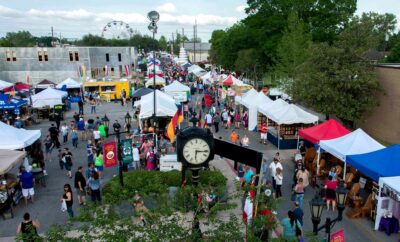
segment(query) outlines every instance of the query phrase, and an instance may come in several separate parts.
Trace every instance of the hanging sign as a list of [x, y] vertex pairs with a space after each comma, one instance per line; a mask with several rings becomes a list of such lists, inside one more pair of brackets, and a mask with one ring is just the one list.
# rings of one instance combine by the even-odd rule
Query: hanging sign
[[332, 233], [331, 232], [331, 237], [330, 242], [345, 242], [345, 235], [343, 227], [342, 229], [340, 229]]
[[129, 164], [133, 162], [132, 145], [132, 139], [125, 139], [121, 141], [122, 154], [122, 158], [123, 164]]
[[113, 167], [118, 165], [117, 155], [116, 150], [116, 142], [114, 141], [110, 141], [112, 142], [105, 143], [103, 148], [104, 152], [104, 166], [107, 167]]

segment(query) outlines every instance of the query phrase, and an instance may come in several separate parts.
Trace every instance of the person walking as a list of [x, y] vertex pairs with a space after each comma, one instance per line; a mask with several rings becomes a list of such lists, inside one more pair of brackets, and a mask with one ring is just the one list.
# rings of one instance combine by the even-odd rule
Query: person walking
[[328, 180], [325, 184], [324, 188], [326, 189], [326, 199], [327, 211], [331, 210], [330, 209], [330, 204], [332, 201], [332, 210], [335, 211], [336, 203], [336, 197], [337, 181], [333, 181], [333, 177], [332, 176], [328, 176]]
[[298, 171], [296, 175], [298, 181], [301, 178], [303, 182], [303, 188], [305, 192], [306, 187], [310, 186], [309, 185], [309, 175], [310, 177], [308, 170], [306, 170], [306, 168], [302, 165], [300, 170]]
[[241, 142], [240, 142], [242, 146], [247, 147], [249, 146], [249, 139], [246, 133], [245, 133], [241, 140]]
[[132, 152], [134, 165], [135, 169], [140, 169], [140, 157], [139, 150], [136, 144], [134, 142], [132, 145]]
[[239, 140], [239, 134], [233, 129], [230, 135], [230, 140], [233, 144], [234, 142], [236, 145]]
[[265, 123], [263, 123], [261, 124], [260, 135], [260, 143], [265, 144], [266, 146], [267, 142], [267, 127]]
[[20, 235], [20, 239], [23, 241], [41, 241], [37, 231], [40, 227], [40, 223], [36, 220], [31, 219], [30, 214], [26, 212], [23, 216], [23, 220], [17, 227], [17, 234]]
[[206, 126], [204, 127], [207, 128], [211, 129], [212, 123], [212, 115], [208, 112], [207, 112], [204, 118]]
[[86, 180], [83, 174], [83, 167], [81, 166], [79, 166], [75, 174], [74, 185], [75, 189], [76, 189], [78, 201], [79, 205], [83, 205], [85, 204], [86, 190]]
[[85, 127], [85, 123], [83, 118], [80, 118], [77, 124], [77, 128], [79, 133], [81, 137], [82, 142], [85, 138], [86, 139]]
[[91, 191], [91, 198], [92, 202], [96, 203], [97, 201], [100, 202], [101, 202], [102, 199], [101, 198], [100, 188], [101, 186], [99, 177], [98, 172], [94, 171], [93, 172], [91, 176], [88, 180], [88, 185]]
[[274, 177], [276, 184], [276, 198], [278, 198], [282, 196], [281, 188], [283, 183], [283, 178], [282, 169], [278, 168], [277, 167], [275, 177]]
[[73, 164], [72, 159], [72, 154], [69, 150], [68, 148], [64, 148], [64, 150], [62, 156], [63, 165], [64, 167], [67, 171], [67, 176], [70, 178], [72, 178], [71, 168]]
[[52, 139], [56, 147], [58, 148], [60, 147], [60, 143], [58, 139], [59, 130], [54, 126], [54, 123], [52, 123], [51, 126], [48, 131], [49, 131], [51, 139]]
[[296, 221], [294, 216], [293, 211], [288, 211], [288, 217], [284, 218], [281, 222], [281, 226], [283, 227], [283, 236], [286, 241], [298, 241], [299, 238], [297, 237], [301, 236], [301, 229], [302, 229], [301, 225], [299, 221]]
[[73, 197], [72, 190], [70, 184], [68, 184], [68, 183], [64, 185], [64, 191], [63, 195], [61, 199], [61, 202], [63, 202], [65, 201], [67, 209], [67, 212], [70, 218], [74, 217], [74, 213], [72, 208], [73, 204]]
[[51, 161], [51, 157], [52, 151], [55, 145], [53, 141], [50, 136], [51, 135], [47, 135], [45, 141], [44, 140], [45, 152], [45, 157], [44, 155], [45, 162], [48, 161], [52, 162]]
[[30, 172], [26, 171], [26, 167], [22, 166], [20, 168], [20, 174], [21, 174], [19, 178], [20, 182], [20, 185], [22, 189], [22, 194], [24, 198], [25, 204], [25, 206], [27, 206], [29, 198], [30, 198], [32, 203], [34, 203], [34, 194], [35, 194], [34, 190], [34, 186], [35, 180], [33, 174]]
[[78, 133], [76, 129], [77, 128], [73, 128], [71, 132], [71, 136], [72, 142], [73, 147], [77, 148], [78, 146], [78, 142], [79, 138], [78, 137]]
[[274, 158], [272, 163], [269, 166], [269, 167], [271, 171], [272, 181], [273, 189], [276, 190], [276, 181], [275, 179], [276, 171], [279, 167], [282, 171], [283, 169], [282, 164], [280, 163], [278, 159]]
[[92, 113], [96, 114], [96, 101], [93, 97], [89, 102], [90, 102], [91, 110], [91, 114], [94, 114]]
[[300, 208], [302, 208], [304, 195], [304, 189], [303, 178], [300, 177], [297, 182], [293, 190], [296, 196], [296, 200], [298, 203]]
[[299, 203], [297, 201], [294, 203], [295, 209], [294, 208], [293, 213], [295, 220], [299, 221], [301, 225], [302, 227], [303, 225], [303, 219], [304, 213], [302, 209], [302, 208], [299, 207]]
[[78, 103], [79, 110], [79, 114], [83, 115], [84, 113], [84, 104], [81, 98]]
[[241, 116], [239, 112], [236, 112], [235, 117], [235, 128], [238, 129], [240, 128], [241, 118]]
[[221, 118], [219, 112], [216, 112], [214, 116], [213, 117], [213, 122], [215, 130], [215, 133], [218, 133], [219, 131], [219, 125], [221, 121]]
[[97, 150], [94, 162], [95, 168], [97, 169], [99, 178], [101, 179], [102, 177], [102, 173], [104, 168], [103, 163], [103, 155], [101, 151], [99, 150]]
[[63, 143], [66, 144], [64, 143], [68, 142], [69, 127], [68, 127], [66, 123], [63, 123], [62, 127], [61, 128], [61, 133], [63, 137]]
[[224, 125], [225, 129], [228, 129], [228, 123], [229, 117], [228, 113], [226, 109], [224, 109], [221, 115], [222, 117], [223, 127]]

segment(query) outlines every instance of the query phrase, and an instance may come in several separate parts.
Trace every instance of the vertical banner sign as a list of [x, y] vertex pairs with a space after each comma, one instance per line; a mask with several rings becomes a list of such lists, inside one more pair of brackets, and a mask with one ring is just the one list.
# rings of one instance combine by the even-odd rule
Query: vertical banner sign
[[342, 229], [344, 228], [340, 229], [332, 233], [331, 232], [331, 237], [330, 242], [345, 242], [345, 238], [344, 229]]
[[132, 139], [125, 139], [121, 141], [122, 154], [122, 158], [123, 164], [129, 164], [133, 162], [132, 145]]
[[104, 144], [103, 151], [104, 149], [104, 166], [107, 167], [113, 167], [118, 165], [116, 149], [116, 143], [115, 141], [111, 141]]

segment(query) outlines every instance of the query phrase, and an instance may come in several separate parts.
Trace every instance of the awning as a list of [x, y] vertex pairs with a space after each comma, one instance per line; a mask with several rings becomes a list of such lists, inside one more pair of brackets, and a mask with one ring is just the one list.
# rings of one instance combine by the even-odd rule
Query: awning
[[348, 134], [352, 131], [350, 131], [343, 126], [337, 121], [333, 119], [329, 119], [329, 120], [321, 124], [312, 127], [299, 130], [299, 136], [315, 144], [320, 142], [322, 140], [328, 140], [340, 137]]
[[4, 175], [5, 174], [15, 167], [20, 165], [26, 155], [26, 152], [24, 151], [7, 150], [1, 149], [0, 152], [0, 175]]

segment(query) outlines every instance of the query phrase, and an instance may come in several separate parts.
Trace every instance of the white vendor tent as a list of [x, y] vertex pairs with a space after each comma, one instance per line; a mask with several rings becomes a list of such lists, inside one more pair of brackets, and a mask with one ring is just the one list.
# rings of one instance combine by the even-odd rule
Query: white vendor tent
[[[158, 90], [156, 90], [156, 116], [159, 117], [165, 117], [167, 116], [172, 117], [176, 113], [177, 109], [174, 99], [168, 95]], [[141, 106], [139, 115], [139, 119], [144, 119], [148, 118], [152, 116], [154, 111], [154, 94], [153, 92], [141, 97], [140, 104], [140, 106]]]
[[322, 149], [327, 152], [331, 154], [341, 160], [345, 162], [343, 177], [345, 180], [346, 170], [346, 156], [351, 155], [363, 154], [368, 153], [379, 150], [385, 148], [384, 146], [371, 137], [361, 129], [358, 129], [348, 134], [338, 138], [326, 140], [321, 140], [319, 144]]
[[248, 96], [256, 97], [254, 96], [257, 95], [257, 91], [253, 88], [251, 89], [246, 92], [241, 96], [235, 96], [235, 102], [239, 104], [242, 104], [243, 106], [242, 100], [246, 98]]
[[248, 108], [248, 115], [249, 120], [248, 125], [248, 130], [252, 131], [256, 129], [257, 125], [258, 111], [258, 105], [262, 104], [273, 103], [273, 101], [268, 97], [261, 91], [257, 93], [252, 95], [248, 95], [244, 97], [241, 101], [242, 104]]
[[282, 109], [286, 106], [289, 105], [288, 103], [281, 99], [274, 100], [276, 101], [265, 103], [260, 103], [258, 106], [258, 111], [269, 118], [273, 115], [273, 113]]
[[22, 149], [32, 144], [38, 139], [39, 139], [41, 135], [41, 131], [39, 130], [32, 130], [18, 129], [2, 122], [0, 122], [0, 149]]
[[[165, 86], [166, 82], [165, 79], [157, 75], [156, 74], [155, 79], [156, 85]], [[153, 77], [151, 78], [146, 80], [145, 86], [147, 86], [145, 87], [153, 86], [154, 81]]]
[[62, 98], [67, 96], [68, 94], [67, 92], [54, 89], [50, 87], [42, 91], [37, 94], [31, 96], [32, 103], [32, 107], [35, 108], [41, 108], [45, 106], [53, 107], [55, 105], [63, 104], [62, 99]]
[[183, 84], [178, 81], [175, 81], [169, 85], [165, 86], [164, 89], [165, 93], [171, 96], [177, 103], [184, 102], [188, 101], [188, 100], [190, 93], [190, 88], [187, 86]]
[[393, 211], [398, 209], [399, 204], [400, 200], [400, 176], [394, 176], [390, 177], [379, 177], [379, 185], [378, 196], [376, 197], [377, 201], [376, 211], [375, 224], [374, 229], [378, 231], [381, 218], [388, 212], [393, 215]]
[[10, 87], [14, 85], [13, 83], [8, 82], [1, 80], [0, 81], [0, 90], [2, 90], [8, 87]]
[[71, 78], [68, 78], [62, 82], [58, 84], [57, 84], [56, 88], [60, 89], [65, 85], [67, 89], [80, 88], [81, 86], [81, 84], [75, 80]]
[[315, 123], [318, 121], [318, 117], [305, 111], [297, 106], [293, 104], [288, 104], [290, 105], [284, 105], [282, 108], [278, 109], [270, 109], [274, 111], [272, 113], [271, 111], [269, 118], [278, 124], [278, 125], [285, 124], [287, 125], [300, 123], [305, 124]]
[[0, 152], [0, 175], [3, 175], [10, 171], [12, 168], [17, 166], [21, 164], [26, 155], [26, 152], [24, 151], [8, 150], [1, 149]]

